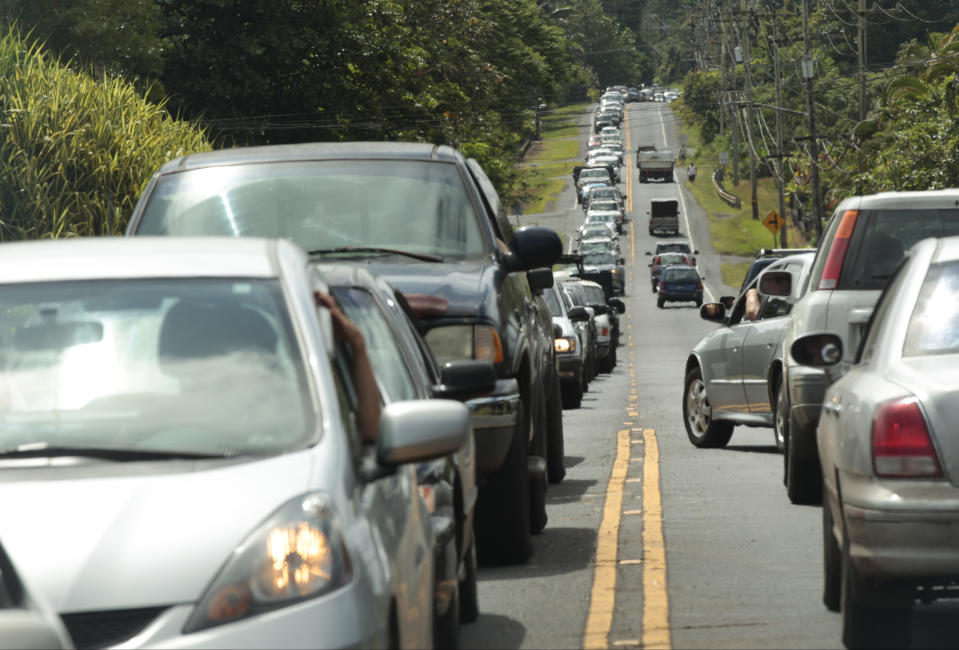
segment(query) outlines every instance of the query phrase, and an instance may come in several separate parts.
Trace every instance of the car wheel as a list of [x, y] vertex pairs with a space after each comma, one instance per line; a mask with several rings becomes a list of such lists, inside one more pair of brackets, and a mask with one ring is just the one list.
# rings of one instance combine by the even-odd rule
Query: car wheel
[[479, 605], [477, 579], [477, 567], [476, 544], [474, 539], [465, 558], [465, 577], [459, 584], [459, 619], [461, 623], [472, 623], [478, 618], [480, 610]]
[[[434, 621], [434, 648], [459, 648], [460, 634], [459, 622], [460, 620], [459, 591], [457, 583], [457, 588], [453, 590], [446, 613]], [[451, 553], [455, 559], [455, 542]], [[454, 563], [454, 571], [451, 577], [455, 577], [455, 560]]]
[[566, 384], [562, 388], [562, 403], [564, 409], [578, 409], [581, 405], [583, 390], [582, 369], [580, 369], [574, 377], [574, 379]]
[[655, 293], [656, 293], [657, 289], [657, 283], [654, 281], [653, 280], [651, 284], [652, 288], [652, 292]]
[[[531, 455], [542, 458], [545, 463], [548, 457], [548, 447], [545, 412], [545, 399], [540, 385], [534, 385], [531, 389], [533, 396], [533, 416], [530, 422], [532, 428]], [[539, 534], [545, 527], [548, 520], [546, 509], [546, 495], [548, 476], [548, 464], [546, 471], [540, 476], [536, 478], [529, 478], [529, 496], [530, 534]]]
[[657, 298], [657, 307], [659, 308], [663, 308], [666, 301], [661, 295]]
[[559, 378], [554, 376], [549, 396], [546, 403], [547, 417], [547, 470], [549, 482], [555, 484], [561, 483], [566, 473], [564, 461], [564, 439], [561, 392]]
[[482, 487], [476, 507], [474, 530], [480, 562], [486, 564], [521, 564], [526, 562], [532, 554], [528, 467], [528, 406], [520, 400], [509, 451], [503, 465], [487, 480], [487, 484]]
[[703, 380], [700, 368], [697, 366], [690, 370], [686, 377], [684, 395], [682, 408], [685, 427], [689, 439], [694, 446], [701, 448], [724, 447], [728, 442], [733, 432], [734, 425], [729, 422], [713, 420], [705, 384]]
[[[796, 504], [814, 505], [821, 502], [822, 494], [822, 475], [818, 461], [802, 460], [798, 459], [795, 453], [789, 452], [786, 457], [786, 483], [787, 495], [791, 503]], [[792, 433], [788, 433], [786, 440], [790, 440]]]
[[697, 297], [695, 300], [695, 305], [698, 307], [702, 306], [703, 300], [701, 297]]
[[616, 364], [616, 350], [615, 346], [611, 344], [609, 352], [605, 358], [600, 362], [600, 371], [604, 373], [608, 373], [612, 372]]
[[858, 573], [850, 557], [848, 537], [843, 544], [841, 560], [842, 567], [840, 604], [842, 623], [842, 642], [848, 648], [903, 648], [910, 644], [912, 599], [910, 591], [895, 588], [887, 585], [867, 584]]
[[786, 386], [781, 375], [777, 378], [775, 392], [776, 398], [774, 412], [774, 436], [776, 447], [780, 452], [784, 452], [785, 448], [785, 438], [788, 425], [789, 410]]
[[822, 509], [823, 543], [823, 565], [824, 575], [823, 602], [827, 609], [834, 612], [840, 611], [841, 597], [841, 576], [842, 569], [841, 550], [833, 532], [833, 521], [829, 504], [824, 502]]

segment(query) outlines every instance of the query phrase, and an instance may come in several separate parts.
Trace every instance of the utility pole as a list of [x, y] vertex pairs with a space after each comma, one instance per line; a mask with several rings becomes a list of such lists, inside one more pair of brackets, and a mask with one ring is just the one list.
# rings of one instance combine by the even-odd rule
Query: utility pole
[[731, 154], [732, 162], [732, 184], [736, 185], [740, 182], [739, 169], [739, 129], [737, 108], [732, 99], [732, 92], [730, 87], [729, 78], [728, 68], [726, 62], [732, 59], [733, 67], [733, 79], [735, 80], [736, 63], [732, 48], [730, 46], [725, 23], [720, 10], [720, 24], [722, 32], [722, 51], [726, 81], [724, 85], [723, 100], [725, 109], [730, 111], [729, 115], [732, 129], [732, 150]]
[[858, 0], [858, 72], [859, 94], [859, 117], [860, 121], [866, 120], [867, 110], [866, 85], [866, 73], [865, 69], [866, 59], [866, 0]]
[[745, 82], [744, 86], [746, 104], [743, 112], [747, 141], [747, 147], [749, 154], [749, 168], [751, 191], [751, 205], [752, 219], [759, 220], [757, 185], [756, 155], [750, 117], [752, 105], [752, 89], [750, 59], [751, 53], [750, 32], [750, 22], [753, 12], [749, 12], [745, 25], [743, 43]]
[[807, 98], [807, 109], [809, 133], [808, 137], [810, 149], [810, 175], [812, 184], [810, 201], [812, 205], [816, 240], [814, 244], [818, 245], [822, 232], [822, 212], [820, 202], [820, 185], [818, 161], [819, 157], [819, 152], [814, 112], [814, 93], [813, 88], [814, 62], [811, 56], [810, 46], [808, 0], [802, 0], [802, 11], [804, 39], [804, 50], [802, 62], [802, 75], [805, 81]]
[[778, 30], [775, 12], [772, 16], [774, 66], [776, 97], [776, 126], [777, 148], [775, 162], [775, 166], [777, 178], [779, 209], [780, 214], [786, 222], [780, 232], [780, 246], [788, 249], [787, 234], [789, 221], [786, 217], [785, 199], [784, 195], [783, 158], [782, 92], [781, 75], [779, 53]]

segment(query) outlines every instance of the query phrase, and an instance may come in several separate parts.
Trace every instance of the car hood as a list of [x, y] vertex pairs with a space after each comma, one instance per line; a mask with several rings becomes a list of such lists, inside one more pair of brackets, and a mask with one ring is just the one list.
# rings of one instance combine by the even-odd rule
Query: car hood
[[252, 461], [173, 461], [116, 466], [97, 463], [81, 468], [10, 470], [19, 480], [5, 479], [0, 485], [0, 537], [14, 562], [36, 591], [59, 613], [161, 606], [196, 602], [238, 544], [282, 504], [307, 490], [313, 457], [309, 450]]
[[490, 296], [483, 295], [495, 290], [493, 282], [488, 278], [495, 270], [489, 258], [477, 261], [462, 261], [438, 263], [385, 263], [374, 260], [367, 262], [374, 273], [385, 278], [404, 294], [425, 294], [449, 302], [442, 316], [471, 316], [479, 313], [480, 307]]

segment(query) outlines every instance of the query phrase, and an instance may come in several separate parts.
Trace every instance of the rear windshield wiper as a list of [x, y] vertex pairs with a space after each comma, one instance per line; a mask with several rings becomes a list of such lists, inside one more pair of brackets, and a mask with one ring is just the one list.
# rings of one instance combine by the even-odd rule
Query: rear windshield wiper
[[331, 254], [370, 253], [377, 253], [385, 255], [399, 255], [409, 257], [421, 261], [438, 263], [443, 261], [443, 258], [438, 256], [407, 251], [399, 249], [376, 247], [354, 246], [341, 246], [343, 247], [316, 249], [311, 250], [307, 253], [312, 256], [319, 256]]
[[186, 459], [208, 459], [230, 457], [236, 455], [230, 450], [217, 454], [180, 451], [123, 449], [119, 448], [79, 447], [49, 445], [45, 443], [29, 443], [0, 450], [0, 459], [19, 458], [90, 457], [121, 462], [136, 461]]

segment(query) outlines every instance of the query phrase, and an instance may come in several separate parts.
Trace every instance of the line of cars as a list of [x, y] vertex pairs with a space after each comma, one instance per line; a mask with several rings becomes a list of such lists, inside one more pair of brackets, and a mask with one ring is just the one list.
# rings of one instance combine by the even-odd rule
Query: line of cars
[[849, 648], [902, 647], [910, 643], [914, 607], [956, 595], [959, 567], [955, 550], [959, 537], [959, 474], [956, 464], [959, 381], [955, 371], [959, 357], [959, 279], [959, 190], [892, 192], [846, 198], [835, 209], [817, 249], [784, 256], [785, 251], [746, 284], [744, 293], [701, 308], [702, 317], [722, 325], [696, 345], [687, 362], [683, 399], [684, 420], [691, 443], [701, 447], [726, 445], [736, 424], [771, 427], [784, 456], [784, 482], [790, 502], [823, 505], [823, 602], [828, 609], [842, 613], [842, 641]]
[[410, 143], [344, 143], [241, 148], [187, 156], [168, 163], [149, 180], [124, 238], [5, 245], [0, 301], [5, 326], [0, 335], [0, 398], [4, 401], [0, 445], [7, 497], [0, 500], [0, 539], [24, 579], [55, 612], [77, 647], [456, 646], [459, 622], [477, 618], [477, 563], [523, 563], [532, 553], [531, 536], [546, 527], [545, 491], [564, 477], [561, 382], [552, 315], [543, 294], [555, 284], [550, 268], [563, 252], [557, 233], [537, 226], [513, 230], [482, 167], [450, 148]]

